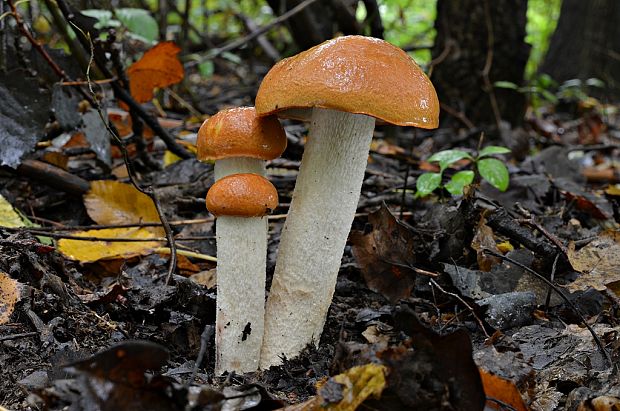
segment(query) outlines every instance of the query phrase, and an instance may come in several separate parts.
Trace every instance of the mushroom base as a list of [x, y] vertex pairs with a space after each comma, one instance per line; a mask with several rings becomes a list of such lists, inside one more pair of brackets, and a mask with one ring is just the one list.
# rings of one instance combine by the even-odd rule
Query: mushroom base
[[260, 365], [263, 369], [281, 362], [280, 358], [283, 354], [288, 358], [293, 358], [310, 342], [318, 343], [332, 298], [343, 252], [358, 203], [375, 122], [373, 117], [325, 109], [314, 108], [310, 132], [303, 156], [288, 215], [282, 232], [273, 282], [266, 307], [265, 332]]
[[216, 339], [216, 365], [215, 370], [218, 375], [225, 371], [252, 372], [258, 369], [264, 326], [265, 282], [267, 238], [266, 217], [256, 217], [248, 218], [229, 216], [222, 216], [217, 219], [217, 286]]

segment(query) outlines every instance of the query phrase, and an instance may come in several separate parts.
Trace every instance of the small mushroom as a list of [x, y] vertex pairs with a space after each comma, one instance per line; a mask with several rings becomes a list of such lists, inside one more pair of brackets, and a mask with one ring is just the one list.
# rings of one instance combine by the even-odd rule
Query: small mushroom
[[265, 176], [265, 160], [271, 160], [280, 156], [285, 149], [287, 141], [285, 133], [277, 118], [273, 116], [256, 117], [255, 107], [240, 107], [220, 111], [205, 121], [198, 132], [197, 146], [198, 150], [197, 157], [200, 161], [215, 160], [214, 171], [216, 180], [233, 173], [253, 173]]
[[278, 204], [278, 195], [274, 186], [265, 178], [257, 174], [244, 173], [229, 175], [220, 179], [212, 185], [207, 194], [206, 201], [208, 210], [217, 217], [217, 260], [216, 359], [215, 372], [220, 375], [225, 371], [250, 372], [258, 369], [264, 326], [265, 284], [266, 251], [267, 247], [266, 217]]
[[265, 335], [261, 357], [261, 369], [280, 363], [283, 355], [289, 358], [295, 357], [310, 342], [318, 343], [333, 294], [344, 248], [358, 202], [376, 119], [381, 122], [404, 126], [435, 128], [438, 123], [439, 102], [435, 90], [427, 76], [404, 51], [382, 40], [360, 36], [345, 36], [328, 41], [276, 64], [266, 75], [256, 97], [256, 109], [259, 116], [274, 115], [311, 121], [310, 130], [288, 215], [282, 233], [273, 281], [266, 307]]

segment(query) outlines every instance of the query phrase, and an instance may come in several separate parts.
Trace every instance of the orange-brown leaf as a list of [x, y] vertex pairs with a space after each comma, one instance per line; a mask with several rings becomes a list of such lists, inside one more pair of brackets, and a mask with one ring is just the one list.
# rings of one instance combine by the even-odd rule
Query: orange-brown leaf
[[141, 59], [131, 65], [127, 71], [130, 83], [130, 92], [136, 101], [143, 103], [153, 99], [153, 89], [168, 86], [179, 82], [183, 79], [184, 75], [183, 67], [177, 56], [180, 50], [178, 46], [172, 42], [163, 42], [158, 44], [146, 52]]
[[[528, 409], [524, 402], [520, 393], [514, 383], [485, 371], [483, 369], [479, 369], [485, 392], [487, 398], [493, 398], [507, 404], [517, 411], [527, 411]], [[487, 402], [487, 405], [494, 407], [493, 403]]]

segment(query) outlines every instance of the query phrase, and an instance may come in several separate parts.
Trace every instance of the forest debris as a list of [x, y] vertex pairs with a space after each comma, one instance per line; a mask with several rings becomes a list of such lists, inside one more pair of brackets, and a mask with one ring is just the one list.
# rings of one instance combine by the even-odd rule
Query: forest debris
[[106, 125], [95, 110], [89, 110], [82, 115], [83, 129], [84, 134], [89, 143], [91, 149], [97, 156], [97, 158], [109, 166], [111, 165], [111, 150], [110, 137]]
[[567, 285], [568, 291], [586, 290], [589, 286], [600, 291], [605, 290], [607, 285], [613, 282], [620, 281], [620, 231], [612, 230], [607, 230], [602, 233], [594, 240], [576, 252], [574, 242], [569, 243], [568, 257], [570, 262], [574, 269], [582, 273], [575, 281]]
[[10, 277], [5, 272], [0, 272], [0, 325], [8, 323], [16, 305], [20, 298], [20, 288], [18, 282]]
[[486, 225], [486, 220], [482, 217], [481, 217], [473, 239], [472, 238], [471, 246], [475, 251], [476, 249], [478, 265], [481, 271], [489, 272], [493, 266], [498, 264], [501, 260], [498, 258], [483, 252], [483, 248], [488, 248], [493, 250], [499, 252], [492, 229]]
[[366, 235], [361, 232], [352, 232], [349, 237], [353, 246], [352, 252], [358, 262], [363, 278], [370, 289], [381, 294], [393, 303], [409, 296], [413, 288], [416, 273], [413, 266], [416, 260], [414, 237], [412, 230], [393, 216], [384, 203], [380, 209], [368, 216], [369, 223], [372, 224], [372, 231]]
[[11, 203], [9, 203], [0, 193], [0, 226], [9, 227], [24, 227], [25, 225], [23, 220], [21, 216], [16, 212]]
[[127, 73], [130, 83], [130, 93], [133, 98], [140, 103], [144, 103], [150, 101], [153, 97], [153, 90], [156, 88], [162, 88], [180, 82], [184, 76], [184, 69], [177, 56], [182, 49], [172, 42], [161, 42], [146, 52], [141, 59], [134, 63], [127, 69]]

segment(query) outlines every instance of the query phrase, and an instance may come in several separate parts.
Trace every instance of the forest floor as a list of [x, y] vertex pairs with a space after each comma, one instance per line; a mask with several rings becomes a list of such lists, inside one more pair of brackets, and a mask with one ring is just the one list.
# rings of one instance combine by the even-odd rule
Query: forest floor
[[[521, 128], [482, 138], [480, 131], [448, 129], [426, 131], [377, 127], [357, 214], [344, 255], [333, 300], [319, 344], [281, 366], [245, 375], [214, 376], [215, 264], [201, 257], [215, 256], [214, 221], [205, 209], [204, 197], [213, 180], [212, 165], [190, 159], [175, 161], [158, 138], [149, 135], [147, 147], [132, 145], [130, 152], [140, 180], [153, 185], [180, 247], [198, 253], [198, 257], [180, 255], [175, 276], [166, 284], [170, 256], [157, 241], [124, 243], [114, 251], [112, 242], [66, 241], [80, 227], [97, 225], [121, 232], [86, 232], [95, 237], [141, 235], [106, 214], [138, 215], [138, 226], [148, 221], [133, 202], [137, 194], [115, 194], [109, 180], [128, 181], [124, 161], [114, 146], [110, 167], [97, 160], [93, 144], [78, 133], [61, 133], [48, 144], [39, 144], [32, 158], [59, 165], [81, 180], [70, 184], [62, 176], [37, 179], [25, 169], [0, 168], [0, 195], [39, 226], [0, 229], [0, 337], [0, 405], [7, 409], [96, 410], [275, 409], [298, 403], [297, 410], [324, 407], [382, 409], [468, 410], [487, 402], [488, 409], [601, 410], [620, 408], [620, 386], [617, 366], [620, 362], [620, 167], [620, 116], [610, 107], [572, 102], [562, 111], [531, 112]], [[510, 187], [503, 193], [483, 181], [455, 198], [444, 190], [424, 198], [415, 198], [415, 181], [422, 173], [439, 169], [423, 159], [440, 150], [458, 148], [474, 152], [481, 145], [508, 146], [513, 152], [500, 156], [510, 170]], [[268, 176], [278, 189], [281, 204], [271, 217], [267, 272], [271, 281], [279, 238], [301, 158], [307, 125], [286, 121], [289, 146], [281, 158], [268, 163]], [[200, 111], [212, 113], [225, 106], [251, 105], [256, 85], [216, 76], [202, 92]], [[190, 148], [202, 119], [160, 110], [163, 124]], [[107, 114], [121, 134], [127, 129], [128, 113], [117, 107]], [[98, 192], [80, 190], [81, 181], [102, 181]], [[462, 160], [446, 171], [447, 176], [472, 165]], [[383, 365], [378, 373], [368, 363]]]

